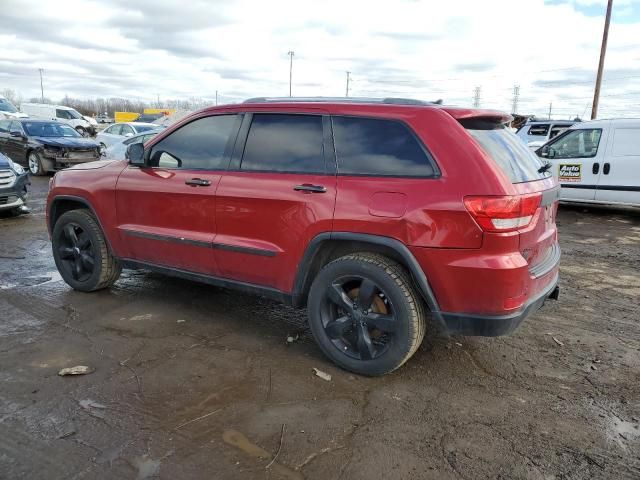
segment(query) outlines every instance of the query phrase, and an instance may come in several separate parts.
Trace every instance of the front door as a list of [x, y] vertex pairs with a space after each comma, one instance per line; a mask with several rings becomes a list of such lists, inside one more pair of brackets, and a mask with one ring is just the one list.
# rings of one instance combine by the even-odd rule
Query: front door
[[9, 128], [10, 132], [19, 132], [22, 136], [14, 136], [10, 135], [6, 137], [6, 147], [7, 155], [14, 161], [22, 165], [27, 165], [26, 159], [27, 157], [27, 146], [26, 133], [21, 123], [17, 121], [12, 121]]
[[542, 151], [545, 156], [552, 164], [552, 172], [561, 185], [561, 199], [572, 201], [594, 201], [599, 177], [603, 168], [604, 153], [607, 139], [606, 130], [599, 128], [582, 128], [567, 131], [556, 139], [545, 146]]
[[120, 175], [116, 189], [116, 204], [119, 233], [127, 247], [126, 258], [176, 269], [213, 275], [217, 273], [212, 247], [215, 230], [216, 191], [223, 171], [227, 165], [235, 132], [239, 122], [236, 115], [219, 115], [199, 118], [160, 138], [151, 145], [145, 154], [149, 165], [142, 168], [130, 166]]
[[616, 128], [612, 131], [603, 166], [596, 193], [596, 200], [601, 202], [630, 204], [640, 206], [640, 128], [636, 121], [626, 126], [622, 124], [616, 124]]
[[229, 171], [222, 178], [217, 194], [217, 233], [214, 241], [216, 260], [221, 276], [238, 281], [270, 287], [285, 292], [291, 291], [297, 267], [307, 245], [317, 234], [331, 231], [336, 194], [335, 159], [329, 133], [328, 117], [319, 114], [264, 113], [246, 114], [238, 139]]

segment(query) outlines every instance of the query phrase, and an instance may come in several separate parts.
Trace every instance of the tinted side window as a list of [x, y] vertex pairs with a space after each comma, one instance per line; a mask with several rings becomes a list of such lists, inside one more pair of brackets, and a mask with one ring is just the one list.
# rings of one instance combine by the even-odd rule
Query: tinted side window
[[218, 115], [199, 119], [185, 125], [172, 133], [153, 146], [150, 157], [152, 166], [163, 166], [187, 169], [219, 169], [227, 167], [224, 163], [227, 142], [234, 128], [236, 115]]
[[1, 121], [0, 122], [0, 133], [8, 133], [9, 131], [9, 121], [7, 120], [3, 120]]
[[260, 114], [254, 114], [248, 135], [241, 163], [241, 170], [311, 173], [324, 173], [323, 140], [322, 116], [316, 115]]
[[332, 117], [334, 135], [339, 174], [354, 175], [410, 176], [433, 176], [435, 172], [433, 165], [419, 142], [406, 125], [398, 121], [378, 119], [351, 117]]
[[530, 127], [528, 131], [528, 135], [535, 136], [546, 136], [549, 130], [549, 124], [543, 124], [541, 125], [535, 125]]
[[591, 158], [597, 155], [600, 138], [602, 133], [601, 129], [578, 129], [569, 131], [562, 136], [557, 138], [554, 142], [549, 144], [548, 151], [548, 157], [554, 159], [577, 158]]
[[68, 111], [60, 109], [56, 109], [56, 117], [59, 118], [66, 119], [70, 119], [72, 118]]
[[107, 133], [115, 135], [120, 135], [122, 128], [123, 125], [121, 124], [115, 124], [107, 129], [106, 132]]

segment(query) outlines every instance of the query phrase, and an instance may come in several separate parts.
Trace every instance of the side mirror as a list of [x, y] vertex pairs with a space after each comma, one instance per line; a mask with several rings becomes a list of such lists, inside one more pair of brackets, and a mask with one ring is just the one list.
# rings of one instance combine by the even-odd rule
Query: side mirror
[[130, 165], [137, 166], [145, 166], [144, 155], [144, 145], [141, 143], [133, 143], [127, 147], [125, 156], [129, 161]]
[[23, 138], [23, 136], [22, 132], [15, 130], [13, 131], [11, 131], [10, 134], [11, 137]]

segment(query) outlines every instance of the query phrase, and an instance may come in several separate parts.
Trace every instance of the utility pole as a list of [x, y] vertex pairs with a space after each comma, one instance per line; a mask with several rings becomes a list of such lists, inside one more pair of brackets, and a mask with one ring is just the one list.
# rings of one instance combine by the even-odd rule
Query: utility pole
[[290, 57], [290, 69], [289, 88], [289, 97], [293, 96], [292, 95], [292, 66], [294, 54], [294, 51], [289, 51], [288, 54]]
[[157, 93], [157, 108], [160, 108], [160, 102], [159, 93]]
[[41, 68], [39, 68], [40, 77], [41, 89], [41, 103], [44, 103], [43, 83], [43, 71], [45, 71]]
[[552, 102], [550, 102], [549, 107], [548, 119], [551, 120], [552, 110]]
[[513, 96], [512, 113], [517, 114], [519, 96], [520, 92], [520, 86], [518, 85], [514, 85], [513, 90]]
[[216, 90], [215, 93], [215, 104], [217, 107], [218, 103], [218, 90]]
[[348, 71], [346, 71], [346, 97], [349, 97], [349, 88], [350, 76], [350, 72]]
[[613, 0], [608, 0], [602, 42], [598, 70], [596, 80], [593, 103], [591, 117], [592, 121], [597, 118], [602, 77], [604, 68], [604, 64], [608, 38], [609, 29]]
[[480, 102], [481, 88], [482, 87], [478, 86], [474, 88], [473, 107], [475, 108], [479, 108], [480, 106]]

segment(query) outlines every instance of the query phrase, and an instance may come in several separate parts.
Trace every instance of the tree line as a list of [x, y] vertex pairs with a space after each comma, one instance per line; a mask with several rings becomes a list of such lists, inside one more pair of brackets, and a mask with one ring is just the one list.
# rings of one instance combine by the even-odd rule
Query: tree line
[[121, 111], [141, 113], [147, 108], [164, 108], [180, 110], [194, 110], [210, 106], [215, 102], [201, 98], [190, 98], [186, 100], [180, 100], [170, 99], [159, 102], [151, 102], [114, 97], [106, 98], [85, 99], [69, 97], [68, 95], [58, 101], [53, 101], [46, 97], [44, 99], [37, 97], [26, 99], [17, 91], [10, 89], [4, 89], [1, 94], [14, 104], [19, 109], [22, 102], [39, 103], [46, 103], [67, 106], [73, 108], [84, 115], [89, 115], [106, 113], [112, 117], [116, 111]]

